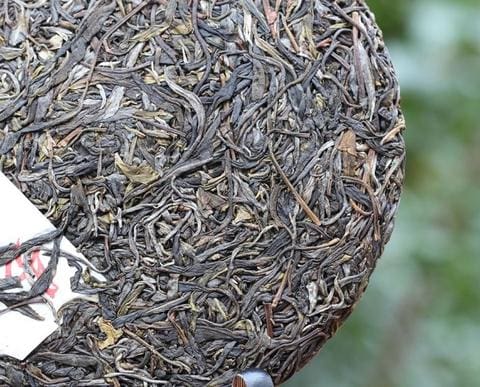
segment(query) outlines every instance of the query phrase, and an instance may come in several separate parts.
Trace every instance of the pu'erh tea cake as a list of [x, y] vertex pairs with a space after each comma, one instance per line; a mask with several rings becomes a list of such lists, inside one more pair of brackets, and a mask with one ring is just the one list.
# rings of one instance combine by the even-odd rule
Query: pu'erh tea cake
[[[0, 281], [0, 316], [13, 313], [35, 319], [34, 304], [49, 302], [44, 293], [53, 284], [58, 257], [67, 257], [77, 271], [71, 285], [79, 293], [97, 296], [97, 301], [78, 299], [58, 310], [59, 328], [23, 361], [0, 355], [0, 383], [13, 386], [230, 386], [236, 374], [250, 368], [264, 369], [278, 385], [290, 377], [313, 357], [347, 317], [365, 289], [376, 262], [390, 236], [402, 186], [404, 161], [403, 120], [396, 76], [375, 19], [363, 0], [34, 0], [6, 0], [0, 10], [0, 169], [59, 230], [25, 245], [13, 242], [1, 249], [0, 264], [4, 266], [22, 253], [27, 275]], [[32, 254], [41, 242], [54, 241], [46, 271], [37, 275], [29, 269]], [[59, 247], [58, 237], [65, 236], [89, 262], [81, 267]], [[26, 292], [20, 282], [27, 281], [31, 289]]]

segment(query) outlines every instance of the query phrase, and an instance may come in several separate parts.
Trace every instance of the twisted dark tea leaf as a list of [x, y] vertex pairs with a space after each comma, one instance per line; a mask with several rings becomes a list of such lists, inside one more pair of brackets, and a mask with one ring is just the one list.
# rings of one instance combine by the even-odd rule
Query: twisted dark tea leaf
[[[287, 379], [311, 359], [344, 321], [366, 287], [375, 264], [391, 234], [403, 179], [404, 153], [398, 83], [375, 19], [363, 0], [159, 0], [155, 1], [5, 0], [0, 10], [0, 168], [88, 259], [91, 267], [73, 280], [78, 290], [99, 295], [99, 304], [79, 299], [63, 308], [61, 328], [47, 340], [24, 362], [5, 357], [0, 358], [0, 383], [15, 386], [122, 386], [127, 385], [228, 386], [238, 371], [255, 366], [267, 370], [277, 384]], [[0, 281], [0, 300], [17, 312], [33, 315], [30, 304], [41, 301], [61, 252], [53, 248], [50, 270], [32, 292], [15, 292], [16, 280]], [[22, 247], [3, 247], [0, 266], [13, 259]], [[96, 269], [108, 279], [98, 283], [91, 274]], [[23, 252], [40, 242], [30, 242]], [[58, 233], [48, 237], [58, 241]]]

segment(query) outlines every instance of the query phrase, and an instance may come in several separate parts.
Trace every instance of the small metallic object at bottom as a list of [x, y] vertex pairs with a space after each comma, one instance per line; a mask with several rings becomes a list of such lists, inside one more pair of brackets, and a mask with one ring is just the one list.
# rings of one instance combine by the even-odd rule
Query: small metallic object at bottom
[[268, 373], [261, 369], [248, 369], [238, 374], [233, 380], [232, 387], [274, 387], [272, 379]]

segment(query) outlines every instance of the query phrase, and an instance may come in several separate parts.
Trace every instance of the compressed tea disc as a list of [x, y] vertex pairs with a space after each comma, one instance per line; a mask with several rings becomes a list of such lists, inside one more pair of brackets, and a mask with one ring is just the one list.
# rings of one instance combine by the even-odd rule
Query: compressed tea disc
[[99, 294], [99, 303], [78, 300], [63, 308], [61, 328], [22, 362], [0, 357], [0, 378], [15, 385], [69, 384], [114, 385], [228, 386], [236, 374], [251, 367], [266, 370], [279, 385], [306, 364], [346, 319], [364, 291], [375, 264], [391, 234], [402, 186], [405, 149], [402, 134], [404, 127], [397, 79], [374, 17], [363, 0], [126, 1], [47, 1], [37, 2], [7, 1], [0, 17], [0, 169], [45, 214], [107, 280], [99, 284], [84, 272], [81, 290]]

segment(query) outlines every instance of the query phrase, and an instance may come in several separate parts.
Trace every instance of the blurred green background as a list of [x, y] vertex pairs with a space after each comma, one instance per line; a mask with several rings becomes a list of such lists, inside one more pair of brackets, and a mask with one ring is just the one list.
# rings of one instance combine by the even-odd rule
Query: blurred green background
[[381, 260], [364, 297], [350, 319], [327, 344], [315, 360], [282, 387], [472, 387], [480, 386], [480, 122], [480, 0], [369, 0], [382, 29], [400, 78], [403, 106], [408, 129], [405, 134], [408, 148], [407, 179], [394, 234]]

